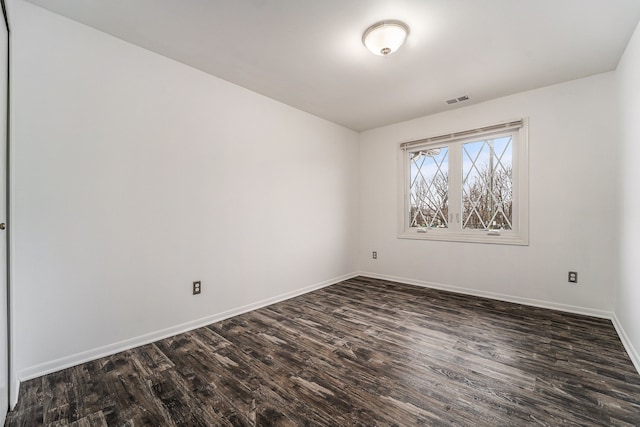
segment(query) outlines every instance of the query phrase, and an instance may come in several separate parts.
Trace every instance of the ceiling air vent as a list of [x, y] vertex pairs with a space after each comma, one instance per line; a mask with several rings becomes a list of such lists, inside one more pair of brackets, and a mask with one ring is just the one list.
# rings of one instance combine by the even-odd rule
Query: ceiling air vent
[[450, 99], [445, 101], [448, 105], [451, 105], [460, 102], [468, 101], [470, 99], [468, 95], [464, 95], [459, 97]]

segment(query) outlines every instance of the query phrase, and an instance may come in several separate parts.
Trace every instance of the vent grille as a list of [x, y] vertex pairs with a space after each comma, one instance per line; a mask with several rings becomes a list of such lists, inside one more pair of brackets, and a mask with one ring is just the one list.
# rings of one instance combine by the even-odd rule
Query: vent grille
[[451, 105], [460, 102], [464, 102], [469, 100], [471, 98], [467, 95], [463, 95], [458, 97], [449, 99], [445, 101], [447, 103], [445, 104]]

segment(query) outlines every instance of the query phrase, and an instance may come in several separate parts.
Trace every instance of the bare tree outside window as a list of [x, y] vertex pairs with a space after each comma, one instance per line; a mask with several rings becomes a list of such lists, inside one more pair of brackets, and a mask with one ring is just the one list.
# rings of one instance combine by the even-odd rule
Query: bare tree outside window
[[512, 229], [513, 194], [512, 175], [512, 142], [511, 137], [502, 137], [502, 138], [471, 142], [462, 145], [463, 159], [463, 192], [462, 196], [463, 212], [462, 229], [499, 229], [508, 230]]
[[439, 147], [410, 153], [411, 169], [411, 181], [410, 190], [411, 208], [410, 213], [411, 227], [427, 227], [448, 228], [448, 206], [448, 147]]
[[[501, 137], [462, 144], [462, 229], [499, 230], [511, 230], [513, 218], [512, 143], [511, 137]], [[409, 153], [411, 166], [410, 187], [410, 227], [448, 228], [449, 211], [448, 147], [439, 147], [426, 149]]]

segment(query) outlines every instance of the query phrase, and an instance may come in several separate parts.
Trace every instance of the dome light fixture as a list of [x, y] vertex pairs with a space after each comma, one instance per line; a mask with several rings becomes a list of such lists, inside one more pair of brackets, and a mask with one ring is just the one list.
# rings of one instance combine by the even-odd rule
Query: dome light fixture
[[398, 50], [404, 43], [409, 33], [409, 27], [403, 22], [395, 20], [385, 20], [377, 23], [371, 26], [364, 32], [362, 40], [364, 45], [373, 53], [380, 56], [386, 56]]

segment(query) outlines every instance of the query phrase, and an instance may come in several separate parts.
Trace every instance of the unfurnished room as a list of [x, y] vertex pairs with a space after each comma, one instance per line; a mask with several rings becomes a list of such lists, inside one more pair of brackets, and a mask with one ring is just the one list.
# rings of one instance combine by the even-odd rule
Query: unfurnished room
[[640, 426], [640, 166], [640, 16], [639, 0], [1, 0], [4, 21], [0, 41], [0, 342], [0, 426], [558, 426]]

